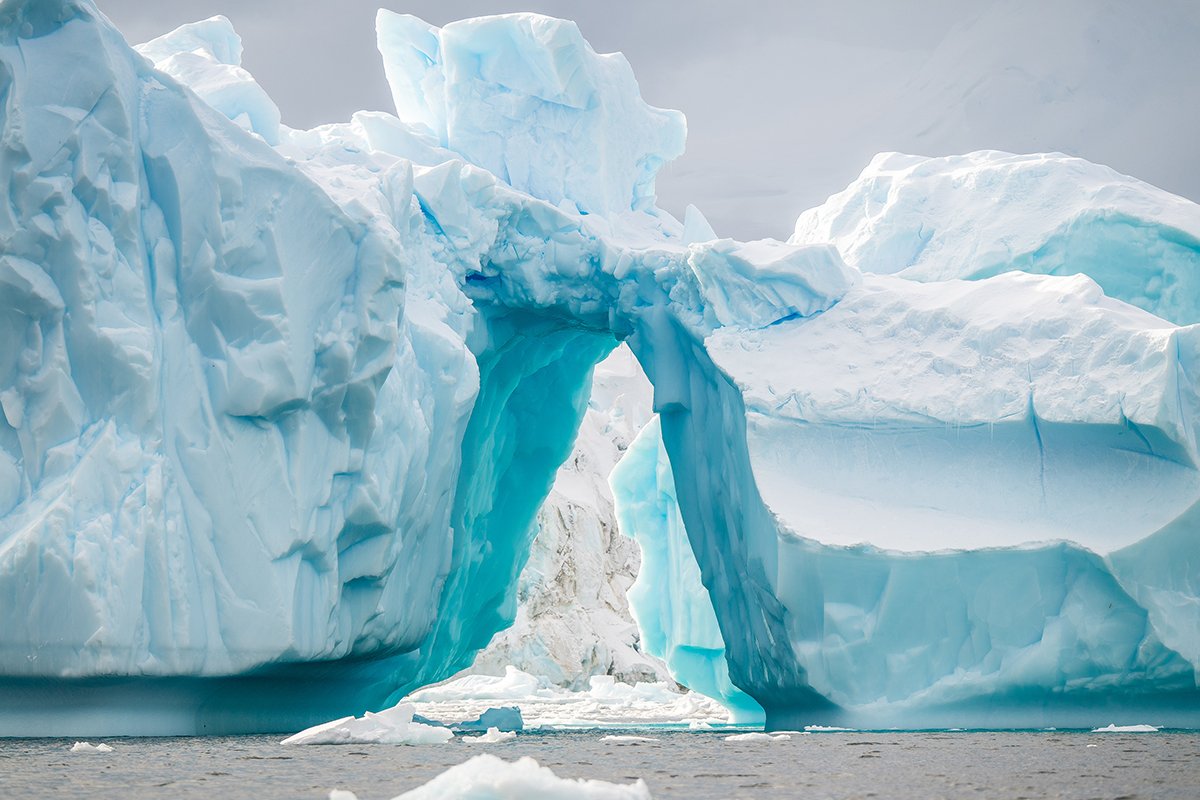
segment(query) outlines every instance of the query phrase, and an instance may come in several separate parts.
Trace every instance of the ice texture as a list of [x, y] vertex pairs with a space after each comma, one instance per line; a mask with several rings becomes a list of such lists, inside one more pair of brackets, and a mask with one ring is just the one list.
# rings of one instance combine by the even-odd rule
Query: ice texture
[[[698, 642], [697, 669], [726, 701], [740, 690], [762, 707], [768, 726], [1191, 724], [1200, 712], [1200, 556], [1196, 420], [1197, 340], [1190, 283], [1198, 207], [1092, 165], [1056, 156], [973, 155], [953, 164], [890, 155], [875, 166], [934, 174], [929, 201], [888, 204], [910, 181], [882, 177], [824, 228], [820, 210], [789, 243], [719, 240], [698, 211], [680, 223], [653, 205], [653, 175], [684, 146], [683, 116], [644, 105], [625, 60], [593, 53], [573, 24], [525, 13], [433, 26], [381, 11], [378, 40], [400, 115], [361, 111], [347, 122], [299, 132], [251, 117], [265, 108], [250, 75], [236, 71], [236, 36], [218, 19], [166, 35], [135, 53], [89, 0], [13, 0], [0, 13], [0, 80], [5, 86], [0, 181], [8, 198], [0, 224], [0, 733], [100, 735], [295, 730], [330, 718], [340, 737], [412, 721], [361, 717], [460, 671], [517, 615], [519, 581], [542, 505], [586, 415], [593, 367], [623, 339], [652, 383], [658, 438], [625, 458], [645, 482], [624, 494], [647, 511], [634, 536], [672, 536], [640, 578], [681, 589], [657, 600], [660, 650], [670, 659]], [[638, 702], [705, 705], [667, 685], [632, 687], [592, 675], [588, 701], [641, 714]]]
[[279, 144], [280, 128], [280, 112], [268, 95], [241, 66], [242, 43], [227, 17], [219, 15], [206, 20], [181, 26], [170, 33], [133, 48], [153, 62], [156, 69], [187, 85], [206, 103], [240, 126], [261, 136], [269, 145]]

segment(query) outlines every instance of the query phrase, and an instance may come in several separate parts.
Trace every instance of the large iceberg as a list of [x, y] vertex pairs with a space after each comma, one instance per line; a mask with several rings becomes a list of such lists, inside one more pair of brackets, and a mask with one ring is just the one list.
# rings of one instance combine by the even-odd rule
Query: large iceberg
[[[1196, 399], [1197, 337], [1107, 255], [1030, 275], [1019, 258], [987, 276], [934, 270], [921, 282], [867, 268], [835, 233], [783, 243], [721, 241], [693, 210], [682, 225], [653, 204], [654, 173], [683, 148], [683, 116], [645, 105], [623, 57], [596, 55], [571, 23], [520, 13], [438, 27], [381, 10], [376, 30], [399, 117], [376, 111], [306, 132], [275, 125], [273, 106], [239, 65], [240, 43], [226, 20], [214, 17], [132, 50], [89, 0], [23, 0], [0, 14], [6, 205], [0, 222], [0, 660], [0, 733], [168, 733], [285, 730], [392, 706], [408, 692], [456, 673], [517, 616], [518, 584], [542, 504], [586, 414], [593, 367], [624, 339], [652, 382], [658, 420], [639, 449], [665, 519], [680, 519], [712, 614], [665, 644], [703, 635], [701, 665], [722, 697], [751, 697], [774, 726], [848, 719], [860, 724], [1058, 724], [1150, 708], [1155, 723], [1196, 721], [1198, 649]], [[1180, 273], [1178, 252], [1156, 241], [1187, 242], [1197, 207], [1173, 198], [1171, 207], [1140, 206], [1141, 239], [1123, 238], [1128, 213], [1087, 217], [1098, 250], [1130, 244], [1142, 259]], [[674, 492], [660, 491], [659, 452], [667, 454]]]

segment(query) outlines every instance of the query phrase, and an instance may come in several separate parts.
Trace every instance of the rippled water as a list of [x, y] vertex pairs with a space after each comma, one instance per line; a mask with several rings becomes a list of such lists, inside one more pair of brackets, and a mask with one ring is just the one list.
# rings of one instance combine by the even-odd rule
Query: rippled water
[[511, 760], [528, 754], [563, 777], [597, 778], [620, 783], [645, 778], [655, 798], [921, 798], [1133, 798], [1200, 798], [1200, 732], [1125, 734], [1074, 732], [826, 732], [769, 743], [733, 743], [722, 740], [729, 732], [640, 730], [627, 732], [659, 739], [655, 742], [617, 743], [600, 741], [614, 730], [525, 733], [512, 742], [489, 746], [469, 745], [459, 740], [443, 745], [280, 747], [280, 736], [106, 739], [117, 751], [106, 755], [70, 753], [71, 740], [0, 740], [0, 797], [174, 798], [179, 797], [262, 798], [324, 798], [332, 787], [350, 789], [362, 800], [385, 800], [417, 786], [482, 751]]

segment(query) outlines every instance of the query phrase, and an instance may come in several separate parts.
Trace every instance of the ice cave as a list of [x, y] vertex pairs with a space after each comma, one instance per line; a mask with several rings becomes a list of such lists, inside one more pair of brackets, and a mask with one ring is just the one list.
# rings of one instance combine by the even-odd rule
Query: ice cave
[[439, 27], [381, 9], [377, 41], [396, 108], [309, 130], [292, 130], [241, 62], [241, 42], [228, 20], [215, 16], [133, 48], [90, 0], [13, 0], [0, 7], [4, 206], [0, 215], [0, 735], [281, 732], [391, 706], [411, 691], [456, 674], [517, 617], [518, 587], [542, 505], [589, 409], [595, 365], [623, 343], [653, 384], [653, 414], [611, 474], [616, 517], [644, 554], [630, 600], [647, 651], [663, 659], [675, 680], [779, 729], [812, 724], [870, 727], [1070, 727], [1153, 713], [1163, 724], [1200, 725], [1200, 206], [1102, 166], [1060, 154], [878, 155], [846, 190], [800, 216], [790, 241], [720, 239], [694, 206], [681, 222], [655, 205], [655, 174], [685, 149], [684, 115], [646, 105], [625, 57], [595, 53], [573, 23], [527, 13], [470, 19]]

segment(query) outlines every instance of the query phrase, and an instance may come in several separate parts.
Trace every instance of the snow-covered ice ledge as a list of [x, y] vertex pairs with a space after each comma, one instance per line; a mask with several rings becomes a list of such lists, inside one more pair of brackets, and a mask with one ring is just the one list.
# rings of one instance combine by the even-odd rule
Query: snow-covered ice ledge
[[[0, 219], [0, 592], [1, 733], [167, 733], [288, 730], [392, 705], [407, 692], [458, 672], [515, 614], [515, 588], [539, 507], [584, 415], [592, 366], [624, 338], [650, 377], [675, 493], [661, 515], [679, 514], [723, 639], [729, 680], [784, 727], [846, 717], [951, 724], [1054, 724], [1094, 707], [1154, 709], [1153, 723], [1196, 720], [1197, 611], [1195, 390], [1196, 333], [1111, 299], [1085, 277], [1014, 275], [989, 262], [986, 281], [919, 284], [846, 264], [834, 244], [718, 241], [697, 212], [682, 225], [654, 206], [653, 175], [684, 148], [683, 116], [646, 106], [623, 57], [594, 53], [571, 23], [525, 14], [469, 20], [438, 28], [381, 10], [379, 44], [401, 118], [374, 112], [310, 131], [291, 131], [239, 63], [241, 43], [222, 17], [170, 33], [135, 53], [88, 0], [25, 0], [0, 13], [7, 206]], [[1196, 255], [1195, 205], [1159, 196], [1087, 218], [1107, 248], [1134, 219], [1136, 258], [1086, 261], [1174, 275]], [[1051, 155], [1038, 168], [1052, 174], [1068, 161]]]

